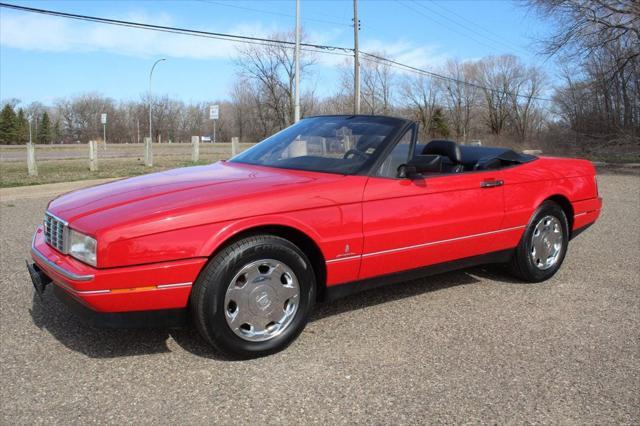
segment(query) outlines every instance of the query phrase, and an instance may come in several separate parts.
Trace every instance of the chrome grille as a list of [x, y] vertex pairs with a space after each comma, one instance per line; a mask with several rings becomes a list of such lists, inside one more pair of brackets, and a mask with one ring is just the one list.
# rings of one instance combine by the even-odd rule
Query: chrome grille
[[66, 253], [66, 242], [68, 230], [67, 223], [60, 219], [49, 213], [45, 213], [44, 228], [46, 242], [51, 246], [61, 252]]

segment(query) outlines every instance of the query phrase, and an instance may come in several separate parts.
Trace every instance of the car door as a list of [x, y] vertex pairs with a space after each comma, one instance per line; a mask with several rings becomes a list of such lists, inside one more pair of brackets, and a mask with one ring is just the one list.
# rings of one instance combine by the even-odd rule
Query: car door
[[[363, 196], [363, 252], [359, 278], [362, 279], [421, 267], [492, 252], [502, 248], [501, 229], [504, 213], [504, 202], [501, 171], [476, 171], [427, 175], [419, 179], [397, 178], [393, 168], [398, 162], [398, 153], [409, 155], [414, 150], [402, 147], [408, 143], [415, 147], [416, 127], [401, 138], [389, 155], [396, 156], [395, 160], [386, 159], [367, 181]], [[394, 166], [383, 166], [390, 163]]]

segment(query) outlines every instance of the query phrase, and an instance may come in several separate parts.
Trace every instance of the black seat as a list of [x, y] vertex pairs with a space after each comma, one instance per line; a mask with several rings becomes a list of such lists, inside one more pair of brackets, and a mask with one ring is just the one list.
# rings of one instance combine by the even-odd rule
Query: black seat
[[473, 170], [479, 171], [484, 170], [496, 170], [502, 168], [502, 161], [498, 158], [494, 158], [488, 157], [490, 158], [482, 158], [474, 165]]
[[460, 149], [454, 141], [437, 139], [435, 140], [431, 140], [424, 148], [421, 155], [440, 155], [446, 157], [449, 161], [443, 164], [443, 171], [449, 173], [458, 173], [464, 171], [464, 167], [461, 163], [462, 161], [462, 157]]

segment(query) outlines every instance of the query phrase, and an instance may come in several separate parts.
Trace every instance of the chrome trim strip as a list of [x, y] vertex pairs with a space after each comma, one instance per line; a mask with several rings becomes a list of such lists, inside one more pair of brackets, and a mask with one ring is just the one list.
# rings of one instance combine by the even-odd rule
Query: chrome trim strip
[[360, 255], [355, 255], [353, 256], [343, 257], [329, 260], [324, 263], [333, 263], [351, 260], [360, 258], [362, 256]]
[[64, 277], [76, 281], [87, 281], [91, 280], [95, 277], [93, 274], [83, 275], [79, 275], [71, 272], [52, 262], [38, 250], [35, 246], [35, 240], [37, 233], [33, 236], [31, 251], [35, 256], [47, 266], [51, 268]]
[[166, 289], [184, 287], [188, 287], [192, 286], [192, 282], [186, 282], [184, 283], [168, 284], [158, 285], [156, 286], [158, 290], [159, 289]]
[[361, 256], [353, 256], [329, 260], [324, 263], [331, 263], [354, 259], [360, 257], [367, 257], [391, 253], [408, 250], [430, 246], [450, 242], [468, 239], [483, 236], [525, 228], [526, 224], [518, 226], [507, 228], [476, 234], [459, 237], [443, 240], [425, 243], [409, 246], [374, 252], [362, 254]]
[[[63, 283], [55, 283], [67, 291], [79, 295], [84, 295], [107, 294], [113, 291], [124, 290], [131, 290], [127, 288], [123, 289], [115, 289], [93, 290], [78, 290], [74, 289]], [[149, 288], [144, 291], [153, 291], [165, 289], [178, 288], [185, 287], [189, 287], [193, 284], [190, 282], [184, 283], [168, 284], [155, 286], [155, 288]]]
[[110, 290], [76, 290], [62, 283], [54, 283], [62, 288], [66, 291], [77, 295], [85, 295], [104, 294], [109, 293], [112, 291]]
[[367, 257], [391, 253], [408, 250], [430, 246], [444, 243], [468, 239], [483, 236], [525, 228], [526, 225], [519, 226], [508, 228], [492, 231], [476, 234], [459, 237], [443, 240], [419, 244], [416, 245], [398, 248], [363, 254], [362, 257]]

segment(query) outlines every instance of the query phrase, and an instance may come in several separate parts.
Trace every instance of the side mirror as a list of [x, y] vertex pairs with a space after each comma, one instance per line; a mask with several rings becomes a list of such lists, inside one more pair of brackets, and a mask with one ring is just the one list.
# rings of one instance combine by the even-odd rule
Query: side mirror
[[421, 178], [423, 173], [440, 173], [442, 170], [442, 157], [439, 155], [417, 155], [408, 162], [399, 166], [397, 172], [399, 177], [412, 179]]

